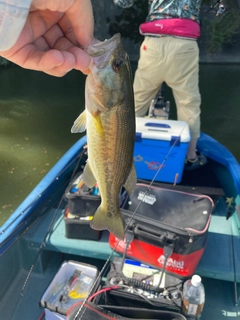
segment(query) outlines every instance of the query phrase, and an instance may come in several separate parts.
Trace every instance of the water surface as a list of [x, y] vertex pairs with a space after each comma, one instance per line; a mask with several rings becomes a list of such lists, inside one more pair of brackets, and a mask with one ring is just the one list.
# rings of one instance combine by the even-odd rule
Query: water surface
[[[40, 73], [15, 67], [13, 68], [0, 70], [0, 106], [1, 110], [0, 117], [0, 189], [1, 193], [0, 202], [0, 224], [2, 224], [58, 160], [72, 145], [82, 135], [76, 134], [71, 134], [70, 129], [74, 120], [84, 108], [84, 92], [85, 76], [79, 72], [73, 71], [62, 78], [56, 78]], [[240, 65], [214, 65], [202, 64], [200, 68], [200, 89], [202, 97], [202, 112], [201, 119], [203, 132], [212, 136], [228, 148], [240, 162], [240, 131], [239, 127], [240, 119], [239, 105], [240, 101], [240, 84], [239, 79]], [[165, 94], [171, 102], [171, 118], [175, 119], [176, 115], [173, 97], [169, 88]], [[134, 70], [137, 65], [132, 65]]]
[[9, 69], [0, 70], [0, 106], [1, 110], [0, 117], [0, 189], [1, 193], [0, 202], [0, 224], [2, 224], [58, 160], [81, 135], [79, 134], [71, 134], [70, 130], [73, 122], [84, 106], [84, 86], [85, 76], [78, 72], [72, 72], [62, 78], [56, 78], [37, 72], [29, 71], [16, 67]]

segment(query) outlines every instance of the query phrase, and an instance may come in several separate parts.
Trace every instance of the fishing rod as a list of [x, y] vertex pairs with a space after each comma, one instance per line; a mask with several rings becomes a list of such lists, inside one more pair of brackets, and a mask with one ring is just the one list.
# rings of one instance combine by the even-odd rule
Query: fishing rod
[[[27, 275], [24, 283], [20, 292], [20, 295], [23, 296], [25, 288], [30, 277], [36, 265], [38, 258], [44, 247], [46, 242], [47, 237], [52, 230], [53, 225], [57, 215], [57, 213], [60, 208], [64, 198], [64, 194], [60, 200], [51, 220], [45, 236], [42, 242], [41, 243], [37, 253], [29, 271]], [[76, 165], [72, 173], [71, 177], [73, 177], [75, 174], [83, 157], [86, 152], [84, 149], [79, 155], [75, 158], [60, 172], [58, 176], [62, 176], [60, 175], [65, 171], [76, 161], [77, 161]], [[25, 210], [33, 204], [37, 199], [34, 199], [32, 202]], [[48, 186], [39, 196], [45, 192], [50, 187]], [[54, 183], [56, 179], [55, 179], [51, 182], [50, 186]]]
[[[231, 213], [230, 219], [231, 229], [231, 239], [232, 257], [233, 262], [234, 280], [234, 300], [236, 312], [236, 320], [240, 319], [239, 318], [238, 313], [238, 296], [237, 279], [237, 271], [235, 255], [234, 235], [233, 228], [233, 217]], [[229, 211], [231, 208], [230, 206]]]

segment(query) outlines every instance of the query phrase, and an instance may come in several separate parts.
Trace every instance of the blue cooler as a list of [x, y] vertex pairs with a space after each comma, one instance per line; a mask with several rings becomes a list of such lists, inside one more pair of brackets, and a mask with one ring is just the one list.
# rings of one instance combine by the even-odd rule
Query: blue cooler
[[160, 182], [179, 183], [181, 182], [184, 165], [190, 139], [190, 133], [188, 124], [182, 121], [166, 120], [161, 120], [149, 118], [144, 118], [136, 117], [136, 138], [134, 152], [134, 162], [137, 172], [137, 176], [139, 179], [152, 180]]

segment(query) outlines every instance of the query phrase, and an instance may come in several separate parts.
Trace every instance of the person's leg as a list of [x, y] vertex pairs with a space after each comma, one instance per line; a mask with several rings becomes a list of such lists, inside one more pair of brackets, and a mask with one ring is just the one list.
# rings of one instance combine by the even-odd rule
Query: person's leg
[[187, 154], [187, 159], [196, 159], [196, 151], [197, 141], [200, 135], [200, 109], [201, 97], [199, 91], [198, 81], [199, 77], [199, 50], [196, 41], [172, 38], [172, 56], [171, 54], [172, 63], [167, 75], [167, 83], [172, 89], [176, 104], [177, 110], [178, 120], [188, 122], [191, 134], [191, 139]]
[[140, 48], [140, 58], [138, 62], [138, 67], [135, 74], [133, 87], [134, 91], [135, 107], [135, 116], [140, 117], [145, 116], [148, 111], [150, 105], [152, 100], [156, 95], [163, 82], [163, 75], [164, 73], [160, 58], [161, 54], [161, 38], [150, 37], [146, 37]]
[[192, 160], [196, 158], [197, 141], [199, 139], [195, 138], [191, 138], [190, 142], [189, 143], [187, 155], [187, 159], [192, 159]]

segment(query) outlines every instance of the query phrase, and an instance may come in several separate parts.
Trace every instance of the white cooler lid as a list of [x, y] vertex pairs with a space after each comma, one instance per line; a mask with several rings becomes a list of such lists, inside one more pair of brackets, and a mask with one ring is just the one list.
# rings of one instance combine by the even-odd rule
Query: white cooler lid
[[136, 117], [136, 133], [141, 134], [141, 138], [148, 139], [162, 140], [167, 141], [171, 141], [173, 137], [180, 137], [180, 142], [190, 142], [190, 132], [188, 123], [183, 121], [169, 120], [163, 120], [151, 118]]

